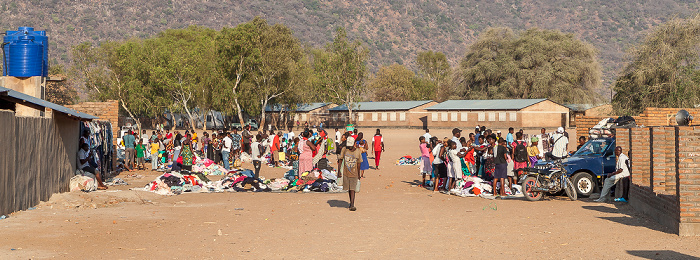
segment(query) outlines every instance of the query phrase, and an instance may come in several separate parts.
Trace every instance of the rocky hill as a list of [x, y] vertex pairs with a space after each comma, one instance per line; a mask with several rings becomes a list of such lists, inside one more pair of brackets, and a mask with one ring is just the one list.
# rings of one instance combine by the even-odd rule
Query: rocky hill
[[149, 37], [165, 29], [198, 25], [219, 29], [233, 26], [259, 15], [272, 23], [283, 23], [293, 29], [298, 37], [311, 46], [321, 46], [332, 39], [333, 29], [338, 26], [346, 26], [351, 36], [364, 42], [370, 47], [372, 68], [397, 62], [413, 68], [416, 52], [426, 50], [436, 50], [446, 53], [453, 66], [457, 65], [470, 42], [474, 41], [481, 31], [488, 27], [505, 26], [520, 30], [532, 27], [555, 29], [571, 33], [599, 48], [606, 87], [610, 85], [625, 61], [624, 51], [639, 41], [649, 29], [674, 17], [685, 17], [700, 11], [700, 1], [680, 0], [501, 0], [363, 0], [356, 1], [338, 0], [290, 0], [280, 1], [258, 0], [196, 0], [192, 1], [172, 0], [92, 0], [86, 1], [64, 0], [35, 0], [27, 1], [1, 0], [0, 5], [0, 30], [13, 30], [20, 26], [31, 26], [48, 31], [51, 43], [50, 58], [54, 63], [69, 63], [71, 46], [86, 41], [118, 40], [133, 37]]

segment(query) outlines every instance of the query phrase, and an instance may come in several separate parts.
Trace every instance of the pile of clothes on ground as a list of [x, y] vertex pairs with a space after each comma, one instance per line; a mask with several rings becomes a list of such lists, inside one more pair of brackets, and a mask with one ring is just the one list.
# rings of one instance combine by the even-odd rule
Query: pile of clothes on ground
[[198, 159], [194, 165], [192, 166], [192, 170], [195, 172], [199, 172], [204, 174], [207, 175], [224, 175], [228, 173], [228, 170], [222, 166], [217, 164], [213, 161], [209, 159]]
[[275, 179], [255, 178], [252, 170], [242, 169], [230, 171], [218, 181], [211, 181], [203, 173], [192, 173], [184, 171], [166, 173], [158, 177], [147, 185], [143, 190], [150, 191], [163, 195], [176, 195], [186, 192], [202, 192], [206, 193], [215, 192], [296, 192], [300, 191], [307, 192], [338, 192], [342, 190], [342, 187], [337, 185], [337, 176], [335, 171], [326, 169], [320, 170], [316, 169], [310, 172], [302, 173], [301, 177], [296, 176], [293, 171], [289, 171], [284, 178]]
[[396, 161], [396, 165], [419, 165], [420, 163], [420, 158], [412, 158], [411, 156], [407, 155], [402, 157]]
[[[450, 194], [462, 197], [492, 197], [493, 193], [492, 189], [493, 187], [491, 181], [486, 181], [478, 177], [468, 176], [461, 180], [458, 180], [455, 186], [455, 189], [450, 190]], [[515, 184], [511, 186], [513, 186], [513, 190], [506, 189], [505, 194], [509, 196], [521, 197], [523, 196], [520, 185]], [[500, 182], [499, 187], [500, 189]]]

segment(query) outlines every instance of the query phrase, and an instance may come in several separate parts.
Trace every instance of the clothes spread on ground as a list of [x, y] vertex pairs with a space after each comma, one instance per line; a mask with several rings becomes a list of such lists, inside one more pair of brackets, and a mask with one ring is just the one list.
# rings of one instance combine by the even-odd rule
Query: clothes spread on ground
[[419, 159], [421, 158], [414, 158], [410, 156], [406, 155], [407, 156], [403, 156], [397, 160], [395, 164], [398, 165], [420, 165], [421, 160]]

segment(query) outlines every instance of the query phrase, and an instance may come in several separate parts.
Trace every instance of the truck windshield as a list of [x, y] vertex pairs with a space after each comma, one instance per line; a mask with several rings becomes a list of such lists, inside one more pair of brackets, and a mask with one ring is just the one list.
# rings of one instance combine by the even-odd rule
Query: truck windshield
[[590, 140], [579, 149], [575, 154], [575, 156], [597, 155], [601, 155], [603, 154], [610, 143], [611, 142], [607, 139], [592, 139], [594, 140]]

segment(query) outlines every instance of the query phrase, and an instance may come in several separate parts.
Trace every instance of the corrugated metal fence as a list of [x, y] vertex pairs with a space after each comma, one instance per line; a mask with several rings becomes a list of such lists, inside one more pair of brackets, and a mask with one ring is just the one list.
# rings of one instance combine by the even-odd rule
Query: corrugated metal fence
[[56, 114], [52, 119], [26, 117], [15, 117], [14, 112], [8, 111], [0, 111], [0, 215], [26, 209], [35, 206], [41, 201], [47, 201], [53, 193], [68, 191], [70, 178], [74, 175], [79, 133], [79, 122]]

